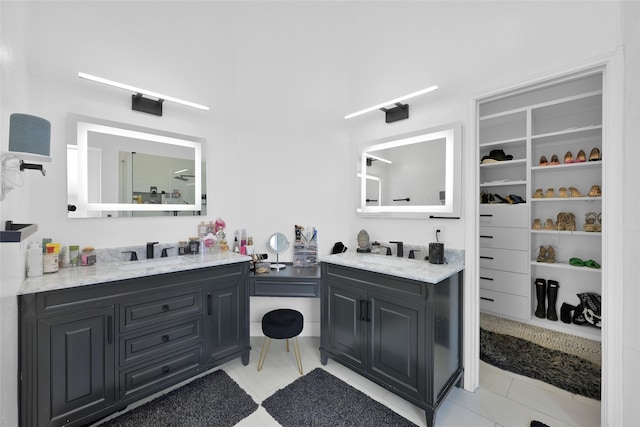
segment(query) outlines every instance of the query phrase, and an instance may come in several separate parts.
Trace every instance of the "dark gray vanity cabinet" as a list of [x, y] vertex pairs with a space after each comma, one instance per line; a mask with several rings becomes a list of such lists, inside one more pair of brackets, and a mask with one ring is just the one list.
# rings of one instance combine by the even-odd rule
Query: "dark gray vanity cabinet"
[[322, 268], [321, 315], [321, 363], [326, 364], [329, 357], [345, 365], [424, 409], [428, 425], [433, 427], [436, 409], [454, 385], [459, 383], [463, 373], [461, 336], [462, 320], [462, 272], [458, 273], [437, 284], [426, 283], [323, 262]]
[[242, 357], [244, 364], [249, 364], [249, 330], [248, 262], [239, 263], [157, 275], [19, 296], [20, 314], [20, 426], [37, 426], [84, 425], [122, 409], [131, 403], [235, 358]]
[[[31, 391], [29, 398], [35, 398], [40, 404], [37, 408], [37, 419], [45, 419], [56, 425], [65, 424], [70, 420], [89, 415], [112, 404], [116, 400], [114, 382], [115, 375], [114, 312], [113, 304], [107, 306], [60, 316], [44, 318], [37, 321], [35, 331], [38, 351], [35, 362], [37, 375], [51, 386], [38, 387]], [[35, 419], [31, 417], [32, 423], [26, 420], [25, 425], [35, 425]]]
[[[205, 321], [206, 327], [209, 332], [206, 337], [205, 344], [206, 356], [204, 362], [206, 366], [214, 366], [222, 361], [232, 358], [249, 346], [249, 323], [246, 319], [246, 315], [240, 315], [248, 311], [248, 287], [245, 280], [239, 280], [233, 276], [220, 279], [220, 283], [205, 288], [206, 298], [206, 312]], [[243, 362], [246, 366], [249, 361], [249, 352], [243, 354]]]

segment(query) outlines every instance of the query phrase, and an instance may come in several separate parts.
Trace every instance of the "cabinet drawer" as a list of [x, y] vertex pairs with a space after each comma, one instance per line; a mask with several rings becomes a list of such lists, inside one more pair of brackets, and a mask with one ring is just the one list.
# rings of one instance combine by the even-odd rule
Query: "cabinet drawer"
[[275, 296], [298, 297], [319, 297], [319, 280], [312, 280], [306, 281], [302, 280], [290, 281], [279, 281], [254, 279], [251, 284], [251, 295], [256, 296]]
[[506, 271], [486, 269], [480, 268], [480, 289], [502, 292], [515, 295], [526, 296], [531, 292], [531, 288], [529, 284], [529, 279], [527, 274], [507, 272]]
[[479, 237], [480, 247], [487, 248], [496, 248], [520, 250], [526, 251], [528, 247], [528, 240], [529, 230], [526, 228], [502, 227], [480, 227], [480, 233]]
[[120, 331], [125, 332], [132, 329], [148, 326], [152, 326], [156, 325], [160, 322], [164, 322], [188, 316], [197, 315], [201, 313], [201, 293], [197, 289], [187, 293], [164, 294], [163, 297], [151, 301], [147, 301], [140, 303], [125, 303], [120, 305]]
[[503, 270], [518, 273], [527, 273], [530, 262], [527, 250], [526, 251], [488, 248], [480, 248], [480, 267], [498, 270]]
[[200, 363], [201, 353], [200, 347], [195, 347], [183, 353], [174, 354], [168, 357], [128, 371], [122, 371], [120, 375], [120, 380], [121, 398], [128, 397], [133, 394], [142, 393], [148, 394], [160, 390], [170, 383], [174, 383], [178, 381], [180, 376], [186, 378], [192, 376], [199, 367]]
[[125, 364], [137, 362], [146, 358], [157, 356], [159, 354], [164, 354], [197, 344], [201, 341], [202, 337], [201, 327], [202, 319], [198, 317], [182, 323], [145, 333], [126, 336], [121, 336], [120, 341], [120, 363]]
[[482, 204], [479, 209], [480, 215], [480, 225], [485, 226], [483, 225], [502, 227], [523, 227], [528, 228], [527, 209], [527, 204], [515, 204], [517, 205], [503, 204], [494, 205], [488, 204]]
[[486, 312], [518, 319], [528, 320], [530, 311], [528, 299], [526, 297], [498, 292], [482, 289], [480, 289], [480, 309], [482, 312]]

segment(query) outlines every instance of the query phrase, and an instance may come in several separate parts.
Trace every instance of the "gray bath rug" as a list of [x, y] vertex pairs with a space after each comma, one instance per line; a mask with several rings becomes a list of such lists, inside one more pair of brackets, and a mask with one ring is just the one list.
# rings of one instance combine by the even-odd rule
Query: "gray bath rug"
[[[501, 334], [510, 335], [530, 341], [544, 347], [554, 349], [580, 357], [601, 366], [601, 343], [598, 341], [580, 337], [512, 320], [490, 315], [485, 313], [480, 313], [480, 327], [485, 330]], [[590, 328], [588, 325], [583, 328]]]
[[256, 410], [258, 406], [248, 394], [223, 370], [218, 370], [208, 375], [195, 380], [101, 425], [111, 427], [209, 427], [218, 427], [233, 426]]
[[480, 328], [480, 359], [489, 364], [508, 371], [542, 381], [567, 391], [594, 399], [600, 400], [601, 384], [601, 367], [590, 361], [561, 351], [544, 347], [530, 341], [513, 336], [500, 334], [485, 330]]
[[350, 426], [417, 426], [375, 400], [320, 368], [317, 368], [284, 388], [279, 390], [262, 402], [262, 405], [271, 416], [284, 427], [295, 427], [308, 426], [319, 427]]

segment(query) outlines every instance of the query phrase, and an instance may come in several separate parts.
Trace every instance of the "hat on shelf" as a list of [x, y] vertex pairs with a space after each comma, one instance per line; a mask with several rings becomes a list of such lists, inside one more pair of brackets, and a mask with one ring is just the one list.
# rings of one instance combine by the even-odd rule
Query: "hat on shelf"
[[512, 160], [514, 156], [510, 155], [506, 155], [502, 149], [494, 149], [496, 150], [491, 150], [489, 155], [483, 157], [481, 163], [485, 164], [488, 163], [494, 163], [500, 161]]

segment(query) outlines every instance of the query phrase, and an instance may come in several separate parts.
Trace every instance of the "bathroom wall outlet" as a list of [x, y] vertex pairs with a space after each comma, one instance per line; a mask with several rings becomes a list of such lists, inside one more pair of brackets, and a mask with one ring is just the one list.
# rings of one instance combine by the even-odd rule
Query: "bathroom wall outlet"
[[[437, 242], [444, 243], [445, 241], [445, 227], [443, 226], [433, 226], [433, 231], [430, 242]], [[436, 233], [437, 235], [437, 241], [436, 238]]]

